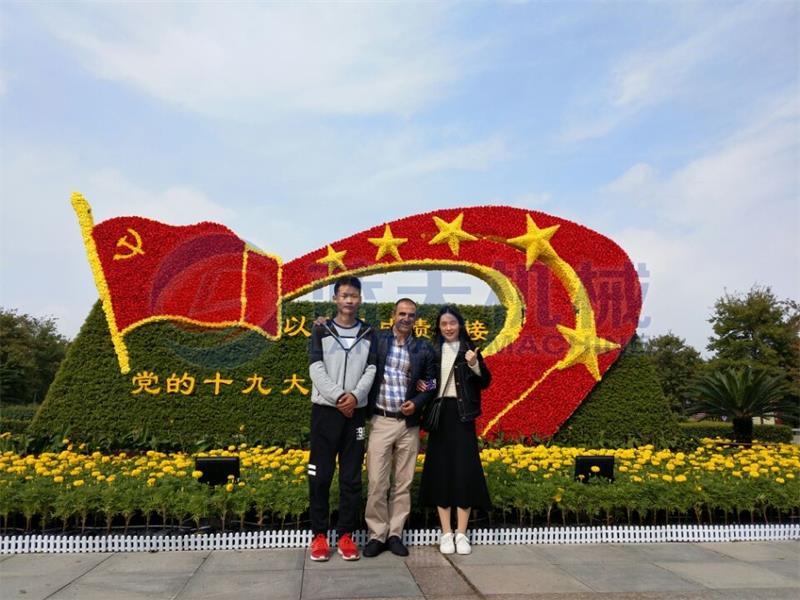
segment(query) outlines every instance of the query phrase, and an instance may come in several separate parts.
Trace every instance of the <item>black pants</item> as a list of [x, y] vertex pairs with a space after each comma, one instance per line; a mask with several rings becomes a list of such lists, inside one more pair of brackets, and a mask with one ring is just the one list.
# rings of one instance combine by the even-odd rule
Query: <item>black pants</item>
[[310, 512], [312, 530], [314, 534], [328, 532], [329, 494], [338, 455], [339, 463], [339, 511], [337, 529], [339, 535], [352, 532], [355, 528], [361, 501], [362, 477], [362, 468], [365, 444], [365, 418], [366, 408], [356, 409], [352, 418], [346, 418], [337, 408], [312, 404], [310, 440], [310, 455], [308, 469]]

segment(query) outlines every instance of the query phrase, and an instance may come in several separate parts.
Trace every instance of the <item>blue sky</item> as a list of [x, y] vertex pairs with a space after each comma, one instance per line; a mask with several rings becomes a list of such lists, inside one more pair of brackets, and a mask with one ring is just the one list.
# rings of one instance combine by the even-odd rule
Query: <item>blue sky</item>
[[[177, 224], [208, 220], [224, 223], [250, 242], [287, 260], [387, 220], [438, 208], [497, 203], [539, 210], [576, 221], [611, 237], [647, 269], [643, 335], [675, 332], [700, 350], [708, 342], [710, 306], [725, 291], [745, 291], [755, 283], [770, 285], [778, 296], [800, 298], [800, 147], [800, 6], [795, 2], [553, 2], [441, 3], [311, 4], [3, 3], [0, 19], [0, 305], [36, 315], [53, 314], [67, 336], [76, 334], [96, 294], [68, 196], [80, 190], [92, 204], [96, 221], [131, 213]], [[426, 283], [425, 274], [384, 277], [377, 297], [392, 300], [399, 286]], [[453, 301], [484, 301], [487, 288], [471, 279], [474, 294]], [[444, 283], [464, 283], [463, 275], [445, 274]]]

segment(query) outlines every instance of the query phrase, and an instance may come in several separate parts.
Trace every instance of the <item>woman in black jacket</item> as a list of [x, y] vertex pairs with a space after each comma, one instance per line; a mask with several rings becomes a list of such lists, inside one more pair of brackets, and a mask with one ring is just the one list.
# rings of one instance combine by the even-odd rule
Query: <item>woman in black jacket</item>
[[[421, 484], [420, 501], [423, 506], [437, 506], [442, 532], [440, 547], [442, 554], [469, 554], [471, 550], [466, 531], [471, 508], [489, 509], [491, 503], [480, 459], [474, 420], [481, 414], [480, 392], [490, 384], [491, 376], [481, 356], [467, 336], [464, 319], [453, 306], [444, 306], [439, 313], [436, 326], [437, 335], [434, 345], [440, 373], [434, 398], [442, 398], [441, 412], [438, 427], [429, 433]], [[454, 505], [457, 509], [457, 527], [454, 535], [451, 522], [451, 510]]]

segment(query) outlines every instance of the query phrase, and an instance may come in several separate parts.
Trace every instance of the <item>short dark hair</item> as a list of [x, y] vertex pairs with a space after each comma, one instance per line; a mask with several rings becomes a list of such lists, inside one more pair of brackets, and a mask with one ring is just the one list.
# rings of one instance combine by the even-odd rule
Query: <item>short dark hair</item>
[[339, 288], [344, 285], [345, 286], [349, 286], [355, 288], [360, 292], [362, 288], [360, 280], [356, 277], [350, 276], [346, 276], [348, 277], [343, 277], [337, 280], [334, 285], [334, 295], [338, 294]]
[[418, 306], [416, 302], [410, 299], [411, 298], [403, 297], [405, 298], [401, 298], [395, 302], [394, 307], [395, 311], [396, 310], [399, 304], [403, 302], [411, 303], [412, 304], [416, 307]]

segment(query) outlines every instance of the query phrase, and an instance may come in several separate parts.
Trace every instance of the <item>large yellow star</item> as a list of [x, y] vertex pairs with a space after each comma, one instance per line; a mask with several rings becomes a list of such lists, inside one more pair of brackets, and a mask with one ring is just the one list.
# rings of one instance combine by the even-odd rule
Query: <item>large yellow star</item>
[[331, 275], [337, 267], [342, 270], [347, 270], [342, 259], [347, 252], [347, 250], [336, 252], [331, 245], [327, 245], [327, 256], [316, 260], [317, 263], [328, 265], [328, 274]]
[[458, 257], [459, 251], [459, 246], [461, 241], [476, 241], [478, 238], [466, 232], [462, 229], [462, 225], [464, 214], [460, 213], [453, 221], [449, 223], [438, 217], [433, 217], [435, 223], [440, 230], [429, 243], [432, 245], [447, 242], [453, 254]]
[[530, 268], [533, 263], [541, 256], [548, 257], [555, 257], [556, 253], [549, 241], [561, 225], [555, 225], [541, 230], [534, 222], [530, 215], [526, 215], [527, 227], [526, 233], [520, 236], [506, 240], [508, 243], [526, 252], [526, 268]]
[[382, 238], [368, 238], [368, 241], [378, 247], [378, 250], [375, 259], [376, 263], [378, 261], [387, 254], [391, 254], [397, 261], [403, 261], [397, 248], [402, 244], [409, 240], [406, 238], [395, 238], [388, 223], [386, 224]]
[[617, 343], [598, 337], [593, 323], [590, 327], [577, 325], [574, 330], [561, 325], [556, 325], [557, 329], [569, 343], [570, 347], [566, 355], [556, 366], [560, 371], [576, 364], [584, 364], [596, 381], [600, 381], [601, 377], [599, 370], [597, 356], [604, 353], [620, 347]]

